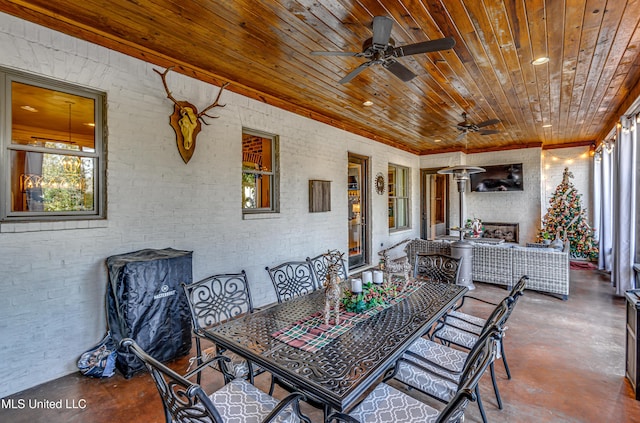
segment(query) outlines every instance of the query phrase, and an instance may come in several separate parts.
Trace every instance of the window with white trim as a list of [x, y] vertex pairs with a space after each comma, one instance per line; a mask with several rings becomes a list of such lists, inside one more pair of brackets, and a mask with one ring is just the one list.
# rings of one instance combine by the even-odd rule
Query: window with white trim
[[279, 212], [278, 183], [278, 136], [244, 128], [242, 136], [242, 209], [244, 214], [270, 213]]
[[388, 221], [390, 230], [401, 230], [410, 228], [409, 211], [409, 169], [398, 165], [388, 164]]
[[0, 165], [2, 180], [0, 191], [1, 221], [28, 221], [85, 219], [103, 217], [105, 176], [103, 130], [105, 93], [7, 70], [0, 69], [0, 139], [2, 147]]

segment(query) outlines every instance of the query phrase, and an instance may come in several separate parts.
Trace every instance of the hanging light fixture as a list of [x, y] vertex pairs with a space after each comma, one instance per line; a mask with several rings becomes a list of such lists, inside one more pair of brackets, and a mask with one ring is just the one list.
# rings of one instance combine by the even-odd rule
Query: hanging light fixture
[[456, 182], [459, 194], [459, 227], [450, 229], [459, 232], [459, 239], [451, 244], [451, 255], [457, 258], [461, 258], [460, 269], [458, 284], [466, 287], [470, 290], [475, 289], [472, 279], [472, 246], [470, 242], [464, 239], [466, 231], [464, 227], [464, 196], [466, 188], [466, 184], [469, 179], [471, 174], [485, 172], [485, 168], [463, 165], [458, 165], [442, 169], [437, 172], [439, 174], [451, 174]]
[[[81, 168], [82, 163], [80, 158], [76, 156], [66, 155], [62, 160], [62, 165], [65, 173], [70, 174], [77, 174]], [[72, 104], [75, 104], [71, 101], [65, 101], [68, 105], [68, 143], [73, 145], [72, 136]]]

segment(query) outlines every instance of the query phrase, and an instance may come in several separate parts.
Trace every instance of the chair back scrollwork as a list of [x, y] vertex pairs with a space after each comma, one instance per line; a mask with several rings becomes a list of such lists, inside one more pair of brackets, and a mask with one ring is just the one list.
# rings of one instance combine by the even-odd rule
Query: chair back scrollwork
[[[306, 259], [313, 271], [317, 287], [322, 287], [326, 280], [330, 264], [330, 257], [339, 256], [343, 255], [337, 250], [329, 250], [327, 253], [321, 254], [315, 257]], [[345, 259], [341, 257], [340, 262], [338, 277], [343, 280], [347, 280], [348, 276], [346, 261]]]
[[415, 258], [414, 277], [423, 277], [436, 282], [448, 283], [455, 284], [458, 279], [462, 258], [456, 258], [441, 254], [433, 253], [427, 253], [417, 252]]
[[195, 331], [199, 331], [253, 311], [253, 306], [246, 275], [243, 270], [241, 273], [231, 274], [221, 274], [213, 275], [191, 284], [183, 284], [190, 308]]
[[306, 261], [292, 261], [286, 262], [274, 267], [265, 267], [272, 281], [277, 297], [279, 303], [285, 302], [297, 297], [308, 294], [318, 289], [311, 265]]

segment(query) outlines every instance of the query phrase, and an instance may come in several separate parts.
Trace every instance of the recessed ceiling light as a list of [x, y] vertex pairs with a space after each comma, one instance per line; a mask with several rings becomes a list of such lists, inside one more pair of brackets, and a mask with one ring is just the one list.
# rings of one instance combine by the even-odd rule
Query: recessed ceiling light
[[23, 105], [25, 106], [21, 106], [21, 109], [31, 112], [38, 112], [38, 110], [33, 107], [28, 105]]
[[544, 56], [542, 57], [537, 58], [531, 62], [533, 66], [534, 65], [541, 65], [549, 62], [550, 58]]
[[443, 140], [439, 139], [435, 139], [434, 142], [437, 143], [441, 142]]
[[542, 128], [548, 128], [552, 127], [552, 124], [546, 124], [542, 125]]
[[95, 127], [95, 123], [83, 123], [83, 125], [91, 127]]
[[364, 106], [368, 107], [373, 105], [374, 103], [371, 101], [369, 100], [362, 102], [363, 106]]

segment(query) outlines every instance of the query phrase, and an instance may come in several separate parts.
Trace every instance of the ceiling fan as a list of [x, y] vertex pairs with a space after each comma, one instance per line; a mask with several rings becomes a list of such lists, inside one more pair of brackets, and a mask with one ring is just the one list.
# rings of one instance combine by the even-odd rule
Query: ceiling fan
[[373, 20], [373, 37], [364, 41], [361, 52], [323, 51], [312, 51], [310, 55], [325, 55], [363, 57], [369, 60], [356, 68], [339, 81], [340, 85], [350, 81], [365, 69], [373, 65], [380, 64], [400, 79], [406, 82], [412, 79], [416, 76], [413, 72], [396, 60], [397, 58], [412, 55], [451, 49], [455, 44], [455, 40], [451, 37], [427, 41], [396, 47], [394, 40], [390, 38], [393, 20], [385, 16], [376, 16]]
[[500, 132], [498, 130], [490, 129], [481, 129], [487, 126], [494, 125], [500, 123], [500, 119], [492, 119], [481, 122], [477, 124], [472, 123], [468, 120], [466, 112], [463, 112], [462, 115], [463, 121], [458, 123], [455, 127], [461, 132], [456, 139], [457, 141], [463, 138], [467, 133], [472, 132], [477, 132], [481, 135], [487, 135], [496, 134]]

